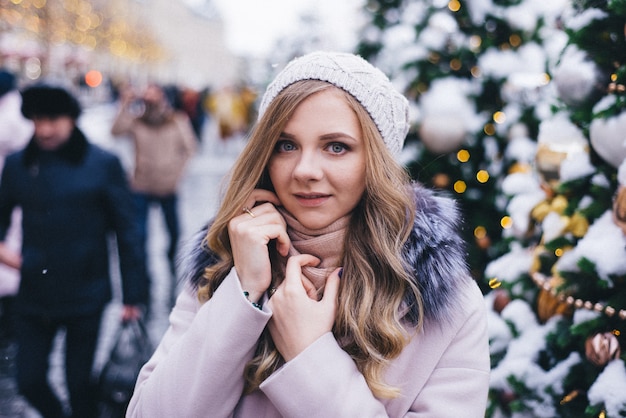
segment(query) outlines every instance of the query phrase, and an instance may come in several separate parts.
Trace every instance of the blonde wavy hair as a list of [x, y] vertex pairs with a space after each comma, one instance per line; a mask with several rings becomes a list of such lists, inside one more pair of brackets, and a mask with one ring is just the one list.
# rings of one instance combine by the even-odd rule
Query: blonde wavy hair
[[[408, 342], [408, 333], [400, 318], [403, 302], [410, 301], [418, 306], [407, 307], [419, 312], [417, 328], [421, 327], [422, 309], [421, 294], [402, 259], [403, 246], [412, 230], [415, 207], [409, 175], [395, 160], [386, 147], [376, 126], [367, 112], [353, 96], [339, 89], [343, 93], [347, 103], [354, 111], [360, 123], [366, 148], [366, 190], [360, 202], [353, 212], [345, 239], [339, 301], [333, 332], [342, 347], [353, 359], [374, 394], [380, 398], [390, 398], [398, 395], [398, 390], [384, 383], [383, 372], [388, 362], [399, 355]], [[230, 220], [241, 213], [245, 200], [256, 187], [273, 190], [266, 168], [280, 135], [291, 115], [299, 104], [313, 94], [336, 87], [323, 81], [303, 80], [286, 87], [270, 104], [250, 134], [247, 145], [231, 171], [231, 176], [220, 207], [205, 239], [205, 245], [217, 256], [218, 262], [206, 268], [202, 282], [198, 290], [198, 298], [203, 302], [210, 298], [233, 266], [233, 260], [227, 226]], [[245, 372], [247, 393], [254, 390], [283, 363], [267, 329], [261, 335], [255, 356], [246, 366]], [[273, 264], [280, 258], [270, 244], [270, 256]], [[283, 280], [275, 275], [272, 280], [275, 286]], [[283, 269], [273, 268], [275, 274]]]

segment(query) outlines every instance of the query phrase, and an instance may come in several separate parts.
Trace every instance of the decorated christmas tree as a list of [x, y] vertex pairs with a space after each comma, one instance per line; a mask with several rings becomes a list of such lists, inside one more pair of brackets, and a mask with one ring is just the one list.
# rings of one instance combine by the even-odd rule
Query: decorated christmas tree
[[475, 278], [480, 281], [487, 263], [507, 250], [501, 239], [503, 229], [512, 226], [505, 212], [506, 202], [501, 192], [501, 181], [509, 171], [528, 167], [534, 154], [532, 149], [540, 120], [550, 114], [550, 98], [554, 96], [547, 71], [555, 62], [567, 39], [556, 23], [567, 1], [483, 0], [431, 0], [423, 1], [397, 0], [393, 1], [369, 1], [367, 7], [371, 22], [363, 31], [358, 53], [377, 64], [412, 101], [414, 122], [405, 155], [405, 161], [413, 177], [428, 186], [448, 190], [460, 203], [466, 219], [465, 238], [469, 245], [469, 261]]
[[490, 316], [492, 372], [488, 417], [626, 417], [626, 336], [626, 151], [626, 0], [526, 0], [368, 1], [371, 23], [365, 28], [358, 52], [378, 64], [413, 101], [414, 127], [404, 158], [414, 178], [428, 185], [448, 190], [460, 201], [465, 215], [473, 276], [483, 282]]
[[626, 417], [626, 256], [626, 149], [626, 44], [624, 36], [626, 1], [622, 0], [573, 1], [571, 13], [565, 14], [562, 21], [569, 40], [552, 75], [558, 95], [551, 117], [544, 119], [539, 126], [533, 171], [510, 173], [503, 182], [503, 190], [510, 199], [507, 210], [517, 228], [507, 229], [509, 252], [488, 265], [485, 275], [496, 289], [486, 296], [490, 312], [492, 371], [489, 416], [542, 417]]

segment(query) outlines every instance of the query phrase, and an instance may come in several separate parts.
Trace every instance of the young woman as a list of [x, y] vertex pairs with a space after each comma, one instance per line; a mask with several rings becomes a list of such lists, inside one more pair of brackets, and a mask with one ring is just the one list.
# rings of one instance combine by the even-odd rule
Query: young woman
[[457, 233], [458, 215], [453, 202], [412, 183], [394, 157], [400, 151], [408, 129], [406, 99], [395, 90], [384, 74], [356, 55], [318, 51], [293, 60], [270, 85], [261, 102], [258, 121], [237, 163], [214, 221], [200, 235], [186, 257], [187, 284], [170, 316], [171, 324], [154, 355], [141, 372], [128, 411], [128, 417], [380, 417], [385, 416], [484, 417], [488, 387], [489, 365], [488, 341], [482, 294], [466, 270], [464, 245]]

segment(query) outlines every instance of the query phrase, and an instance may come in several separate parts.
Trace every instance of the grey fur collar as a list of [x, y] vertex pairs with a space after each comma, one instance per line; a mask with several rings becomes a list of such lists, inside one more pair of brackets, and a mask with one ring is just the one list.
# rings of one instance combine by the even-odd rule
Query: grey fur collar
[[[438, 195], [434, 191], [415, 184], [416, 214], [413, 230], [404, 247], [404, 257], [407, 266], [412, 269], [413, 276], [422, 293], [426, 324], [448, 322], [451, 310], [460, 299], [458, 284], [462, 281], [471, 280], [466, 262], [465, 244], [459, 233], [461, 219], [456, 203], [452, 199]], [[205, 227], [191, 238], [185, 246], [180, 262], [181, 280], [191, 282], [194, 286], [198, 285], [205, 267], [216, 261], [214, 257], [201, 243], [209, 227]], [[409, 320], [415, 323], [418, 313], [410, 310], [407, 314]], [[408, 299], [407, 306], [414, 306]]]

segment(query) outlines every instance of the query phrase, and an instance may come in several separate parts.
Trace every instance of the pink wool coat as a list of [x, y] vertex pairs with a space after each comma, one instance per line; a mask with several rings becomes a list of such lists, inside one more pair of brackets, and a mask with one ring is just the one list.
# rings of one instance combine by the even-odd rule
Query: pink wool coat
[[404, 417], [468, 418], [484, 416], [487, 397], [489, 369], [488, 347], [483, 298], [477, 286], [471, 281], [464, 282], [462, 303], [454, 315], [452, 323], [441, 329], [429, 327], [415, 336], [399, 357], [393, 361], [387, 373], [387, 382], [401, 389], [402, 394], [398, 398], [379, 400], [374, 397], [350, 356], [341, 349], [331, 333], [324, 335], [297, 357], [283, 366], [263, 383], [260, 390], [242, 398], [244, 365], [253, 355], [257, 340], [271, 316], [267, 308], [260, 312], [244, 296], [234, 269], [210, 301], [201, 306], [189, 287], [182, 292], [170, 317], [171, 324], [152, 358], [142, 369], [126, 417], [150, 418], [169, 417], [248, 417], [252, 418], [287, 417], [325, 418]]
[[261, 418], [295, 417], [344, 418], [391, 417], [476, 418], [484, 416], [487, 399], [490, 362], [484, 299], [475, 281], [468, 276], [464, 259], [465, 253], [462, 241], [456, 233], [457, 212], [452, 203], [418, 187], [415, 191], [417, 207], [414, 229], [405, 246], [404, 258], [422, 291], [424, 306], [424, 328], [417, 333], [406, 323], [412, 338], [399, 356], [392, 360], [385, 372], [385, 382], [400, 390], [400, 396], [390, 399], [376, 399], [351, 357], [342, 349], [332, 333], [325, 334], [267, 378], [255, 392], [243, 396], [245, 364], [253, 357], [259, 337], [273, 314], [265, 305], [260, 311], [245, 298], [234, 268], [229, 273], [208, 302], [201, 304], [196, 297], [197, 280], [206, 265], [212, 263], [211, 254], [203, 250], [200, 243], [206, 231], [199, 233], [190, 259], [197, 261], [170, 316], [170, 326], [153, 356], [141, 370], [126, 417], [149, 418], [217, 418], [228, 417]]

